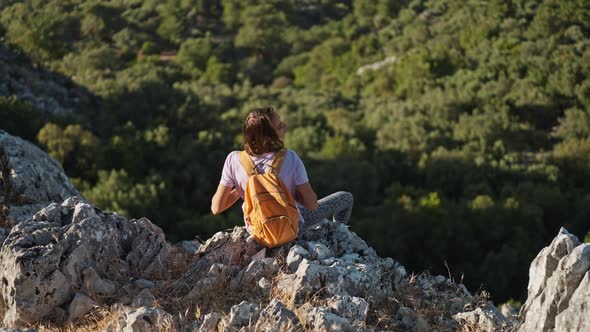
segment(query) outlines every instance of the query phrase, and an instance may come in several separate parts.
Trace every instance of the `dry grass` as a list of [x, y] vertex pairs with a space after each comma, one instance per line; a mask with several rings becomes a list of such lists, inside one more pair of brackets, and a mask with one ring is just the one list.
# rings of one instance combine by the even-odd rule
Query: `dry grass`
[[114, 323], [118, 316], [118, 312], [113, 307], [105, 306], [101, 306], [94, 309], [76, 321], [65, 325], [60, 325], [44, 323], [34, 327], [41, 332], [87, 332], [104, 331]]
[[[41, 332], [89, 332], [104, 331], [109, 328], [113, 328], [121, 313], [117, 308], [117, 306], [98, 306], [77, 320], [66, 324], [58, 324], [45, 322], [32, 327]], [[177, 330], [174, 326], [172, 321], [165, 321], [157, 322], [158, 326], [158, 331], [165, 332], [171, 332]]]
[[[411, 309], [416, 315], [416, 317], [420, 317], [426, 321], [432, 329], [443, 332], [453, 332], [462, 327], [458, 327], [454, 322], [450, 308], [451, 301], [456, 300], [460, 300], [464, 302], [463, 311], [471, 310], [481, 306], [485, 306], [489, 298], [489, 294], [482, 292], [474, 297], [472, 301], [467, 301], [462, 295], [462, 289], [456, 284], [444, 284], [444, 286], [434, 285], [433, 290], [420, 288], [417, 284], [418, 275], [413, 274], [396, 287], [394, 296], [381, 303], [370, 303], [370, 308], [366, 323], [370, 327], [377, 329], [385, 329], [393, 331], [405, 331], [405, 329], [396, 326], [395, 315], [402, 306]], [[468, 329], [464, 331], [472, 331]]]
[[[183, 319], [188, 321], [201, 320], [205, 314], [216, 312], [226, 316], [230, 311], [231, 307], [243, 301], [247, 301], [260, 304], [262, 308], [269, 303], [272, 299], [271, 295], [265, 293], [258, 287], [257, 283], [260, 278], [264, 277], [270, 280], [275, 280], [276, 276], [269, 273], [263, 273], [250, 282], [242, 282], [238, 289], [231, 289], [232, 276], [228, 276], [217, 284], [213, 285], [207, 289], [202, 290], [197, 294], [198, 301], [187, 295], [196, 285], [197, 280], [192, 284], [179, 285], [177, 281], [179, 276], [186, 271], [188, 264], [184, 263], [184, 269], [180, 268], [175, 272], [172, 273], [172, 277], [170, 281], [160, 285], [153, 290], [154, 296], [159, 299], [157, 304], [173, 315], [178, 315]], [[171, 287], [177, 288], [181, 287], [186, 289], [182, 296], [175, 296], [169, 291]], [[249, 262], [238, 262], [241, 269], [245, 268]], [[278, 261], [283, 262], [285, 258], [283, 257]], [[279, 265], [282, 269], [283, 265]]]

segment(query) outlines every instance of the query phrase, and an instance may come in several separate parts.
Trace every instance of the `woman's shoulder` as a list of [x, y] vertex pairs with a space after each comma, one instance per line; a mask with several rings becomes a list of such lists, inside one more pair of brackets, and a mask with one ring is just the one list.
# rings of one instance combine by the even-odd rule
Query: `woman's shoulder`
[[233, 151], [231, 151], [227, 154], [226, 159], [230, 159], [237, 156], [239, 152], [240, 151], [235, 150]]
[[286, 152], [286, 155], [291, 155], [298, 156], [297, 154], [294, 150], [285, 148]]
[[240, 157], [239, 156], [240, 151], [239, 150], [236, 150], [229, 152], [227, 156], [226, 157], [226, 163], [230, 163], [232, 164], [239, 160]]
[[286, 149], [286, 151], [285, 160], [289, 160], [288, 161], [293, 163], [297, 163], [301, 161], [301, 159], [297, 153], [293, 150], [289, 149]]

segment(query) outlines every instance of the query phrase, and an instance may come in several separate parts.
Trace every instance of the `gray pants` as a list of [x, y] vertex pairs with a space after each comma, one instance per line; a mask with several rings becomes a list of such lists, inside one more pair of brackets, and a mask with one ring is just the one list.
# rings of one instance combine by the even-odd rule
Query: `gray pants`
[[350, 218], [353, 205], [353, 196], [351, 193], [343, 191], [339, 191], [323, 198], [318, 201], [319, 206], [317, 210], [313, 211], [307, 209], [298, 203], [297, 203], [304, 221], [302, 228], [304, 229], [324, 219], [327, 219], [342, 223], [347, 224]]

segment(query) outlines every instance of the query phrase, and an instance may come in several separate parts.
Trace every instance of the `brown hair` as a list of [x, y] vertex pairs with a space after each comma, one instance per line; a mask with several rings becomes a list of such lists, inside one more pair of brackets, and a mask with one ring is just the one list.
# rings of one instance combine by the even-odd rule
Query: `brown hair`
[[244, 150], [251, 155], [259, 155], [270, 152], [275, 152], [283, 148], [284, 144], [277, 134], [271, 124], [273, 116], [276, 116], [275, 110], [271, 107], [263, 107], [251, 110], [246, 117], [243, 126], [243, 140]]

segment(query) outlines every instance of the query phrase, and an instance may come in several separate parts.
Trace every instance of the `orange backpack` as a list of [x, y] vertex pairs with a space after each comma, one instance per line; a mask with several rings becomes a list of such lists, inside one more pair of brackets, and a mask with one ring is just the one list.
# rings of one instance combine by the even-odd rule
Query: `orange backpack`
[[297, 238], [299, 227], [298, 211], [293, 198], [283, 181], [278, 176], [287, 151], [283, 149], [276, 152], [269, 170], [264, 174], [259, 173], [247, 152], [240, 150], [240, 160], [249, 177], [246, 185], [244, 199], [244, 214], [251, 229], [253, 238], [260, 244], [269, 248], [276, 247], [289, 242]]

